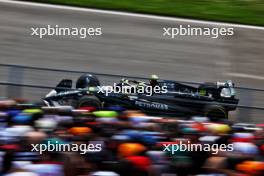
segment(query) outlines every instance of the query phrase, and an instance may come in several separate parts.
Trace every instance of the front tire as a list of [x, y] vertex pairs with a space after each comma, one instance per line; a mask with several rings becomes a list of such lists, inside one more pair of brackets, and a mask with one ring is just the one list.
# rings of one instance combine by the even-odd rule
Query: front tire
[[213, 105], [209, 106], [205, 108], [205, 113], [203, 114], [207, 117], [215, 119], [215, 118], [218, 119], [227, 119], [228, 117], [228, 113], [224, 107], [219, 105]]
[[77, 108], [86, 107], [93, 107], [97, 109], [97, 110], [101, 109], [102, 105], [101, 101], [95, 96], [85, 96], [81, 97], [78, 101], [77, 106]]

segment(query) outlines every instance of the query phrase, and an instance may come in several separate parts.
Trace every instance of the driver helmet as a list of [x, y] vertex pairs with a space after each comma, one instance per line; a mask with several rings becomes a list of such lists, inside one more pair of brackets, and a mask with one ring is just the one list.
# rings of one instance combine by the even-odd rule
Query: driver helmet
[[83, 74], [85, 75], [80, 76], [76, 83], [76, 88], [78, 89], [82, 88], [95, 87], [100, 86], [100, 83], [97, 77], [91, 74]]

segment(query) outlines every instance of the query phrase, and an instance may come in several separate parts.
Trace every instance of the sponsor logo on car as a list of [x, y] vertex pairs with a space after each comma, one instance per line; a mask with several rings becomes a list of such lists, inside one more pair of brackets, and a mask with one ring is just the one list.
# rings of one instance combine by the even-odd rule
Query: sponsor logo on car
[[140, 107], [151, 109], [168, 110], [168, 105], [159, 103], [147, 102], [139, 101], [135, 101], [135, 105], [139, 106]]

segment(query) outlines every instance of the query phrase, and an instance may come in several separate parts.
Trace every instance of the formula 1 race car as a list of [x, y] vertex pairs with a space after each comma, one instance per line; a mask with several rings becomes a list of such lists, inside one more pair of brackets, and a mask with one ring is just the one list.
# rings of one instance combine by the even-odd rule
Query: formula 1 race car
[[[69, 105], [77, 108], [90, 106], [99, 109], [105, 108], [111, 106], [121, 106], [130, 109], [138, 109], [150, 114], [181, 116], [191, 116], [196, 115], [221, 118], [228, 118], [228, 112], [236, 109], [239, 100], [235, 98], [235, 94], [234, 85], [231, 81], [211, 83], [204, 83], [197, 86], [192, 86], [174, 81], [165, 80], [151, 79], [149, 83], [143, 81], [123, 79], [118, 84], [114, 84], [114, 86], [101, 86], [99, 81], [96, 76], [89, 74], [84, 74], [77, 80], [75, 89], [72, 85], [73, 84], [72, 80], [64, 79], [43, 99], [46, 105], [50, 106]], [[152, 91], [157, 89], [157, 87], [162, 87], [162, 91], [149, 94], [148, 89], [152, 87]], [[129, 88], [134, 91], [126, 92], [119, 90], [126, 90]], [[119, 92], [113, 90], [118, 87]]]

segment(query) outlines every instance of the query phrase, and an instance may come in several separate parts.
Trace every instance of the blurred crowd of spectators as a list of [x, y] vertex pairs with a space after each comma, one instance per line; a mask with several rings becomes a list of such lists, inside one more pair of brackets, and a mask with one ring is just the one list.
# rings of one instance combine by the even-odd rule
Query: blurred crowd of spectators
[[[226, 175], [243, 176], [264, 176], [264, 124], [256, 124], [234, 123], [224, 119], [210, 119], [206, 117], [192, 117], [188, 119], [157, 117], [148, 116], [138, 111], [130, 111], [116, 106], [110, 107], [106, 110], [96, 111], [91, 107], [84, 107], [76, 110], [70, 107], [35, 107], [29, 104], [21, 104], [13, 100], [0, 100], [0, 163], [1, 175], [6, 176], [125, 176], [165, 176], [198, 175], [222, 176]], [[100, 141], [102, 145], [102, 150], [98, 152], [88, 152], [82, 155], [78, 152], [70, 152], [48, 151], [41, 154], [32, 150], [32, 144], [44, 144], [48, 142], [53, 143], [64, 143], [87, 144], [91, 141]], [[187, 140], [194, 144], [233, 144], [233, 151], [220, 151], [216, 154], [206, 151], [178, 151], [173, 154], [164, 150], [164, 144], [174, 144], [178, 142]]]

